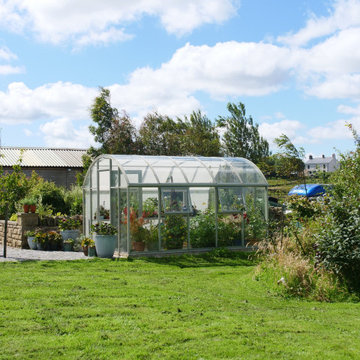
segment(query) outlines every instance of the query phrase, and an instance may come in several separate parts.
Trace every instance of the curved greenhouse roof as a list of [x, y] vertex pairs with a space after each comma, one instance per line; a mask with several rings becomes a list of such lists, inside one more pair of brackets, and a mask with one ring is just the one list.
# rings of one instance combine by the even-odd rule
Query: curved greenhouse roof
[[200, 157], [189, 156], [185, 157], [175, 156], [151, 156], [129, 155], [100, 155], [93, 163], [86, 177], [84, 184], [86, 186], [90, 185], [89, 175], [94, 167], [101, 172], [111, 168], [113, 172], [117, 166], [122, 176], [121, 187], [132, 186], [156, 186], [160, 185], [173, 184], [189, 186], [194, 185], [212, 186], [217, 185], [243, 185], [268, 186], [267, 182], [264, 176], [257, 166], [250, 161], [243, 158], [229, 157]]

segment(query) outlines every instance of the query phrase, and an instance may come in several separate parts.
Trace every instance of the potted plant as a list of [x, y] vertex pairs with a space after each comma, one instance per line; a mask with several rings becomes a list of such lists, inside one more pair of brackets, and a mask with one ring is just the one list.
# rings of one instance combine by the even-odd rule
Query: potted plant
[[58, 226], [60, 230], [60, 233], [62, 237], [63, 241], [64, 241], [71, 238], [75, 241], [79, 238], [80, 234], [80, 230], [79, 229], [81, 225], [81, 221], [77, 218], [73, 217], [69, 217], [63, 216], [59, 221]]
[[116, 248], [117, 230], [113, 225], [106, 223], [102, 222], [91, 225], [91, 229], [94, 234], [96, 250], [98, 256], [102, 258], [110, 258], [113, 256], [115, 248]]
[[94, 241], [90, 238], [83, 235], [80, 237], [81, 243], [81, 244], [83, 251], [86, 257], [87, 255], [88, 257], [88, 250], [90, 245], [95, 245]]
[[30, 210], [34, 214], [36, 210], [36, 199], [35, 199], [31, 197], [25, 197], [21, 202], [22, 206], [23, 204], [23, 209], [25, 213], [29, 213]]
[[27, 241], [30, 249], [35, 250], [37, 249], [37, 242], [35, 240], [35, 231], [33, 230], [29, 231], [28, 230], [25, 234], [27, 237]]
[[[148, 220], [145, 220], [143, 216], [139, 217], [137, 216], [137, 212], [135, 209], [131, 208], [130, 213], [130, 232], [132, 243], [132, 249], [136, 251], [144, 251], [145, 249], [145, 240], [149, 235], [149, 230], [143, 226], [147, 223], [148, 223]], [[127, 224], [127, 219], [125, 219], [124, 224]]]
[[75, 242], [73, 239], [69, 238], [64, 241], [64, 251], [71, 251], [73, 250], [73, 246]]

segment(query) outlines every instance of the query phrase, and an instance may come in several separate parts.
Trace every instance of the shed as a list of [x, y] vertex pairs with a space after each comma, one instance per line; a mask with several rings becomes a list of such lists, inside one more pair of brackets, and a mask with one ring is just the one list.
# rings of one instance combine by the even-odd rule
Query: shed
[[6, 171], [12, 171], [12, 167], [18, 163], [21, 157], [21, 166], [24, 173], [29, 177], [33, 171], [46, 180], [55, 182], [59, 186], [63, 186], [67, 188], [76, 183], [76, 174], [83, 171], [82, 155], [86, 154], [87, 150], [83, 149], [53, 148], [31, 147], [14, 147], [8, 146], [0, 148], [0, 166]]
[[156, 253], [188, 252], [194, 250], [222, 247], [244, 247], [264, 237], [268, 218], [267, 181], [255, 164], [243, 158], [148, 156], [129, 155], [102, 155], [95, 159], [88, 171], [84, 181], [84, 228], [86, 235], [91, 235], [91, 226], [99, 222], [110, 223], [117, 228], [117, 251], [120, 255]]

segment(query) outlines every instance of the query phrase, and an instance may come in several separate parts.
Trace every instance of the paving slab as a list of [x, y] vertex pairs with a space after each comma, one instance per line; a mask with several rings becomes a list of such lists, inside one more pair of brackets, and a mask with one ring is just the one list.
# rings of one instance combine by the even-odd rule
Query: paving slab
[[17, 248], [7, 247], [7, 256], [5, 259], [3, 256], [3, 248], [4, 247], [0, 246], [0, 262], [11, 261], [22, 261], [37, 260], [41, 261], [58, 260], [69, 260], [92, 259], [86, 256], [85, 256], [83, 252], [75, 252], [53, 251], [46, 251], [25, 249], [21, 249]]

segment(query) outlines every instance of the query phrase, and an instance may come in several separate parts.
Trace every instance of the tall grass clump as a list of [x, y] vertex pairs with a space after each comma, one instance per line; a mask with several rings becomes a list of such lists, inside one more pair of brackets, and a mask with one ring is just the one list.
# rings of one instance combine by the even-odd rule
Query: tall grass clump
[[265, 240], [259, 243], [257, 254], [261, 261], [257, 267], [256, 272], [256, 279], [265, 281], [271, 289], [280, 294], [287, 297], [294, 297], [307, 298], [312, 300], [329, 302], [349, 299], [349, 294], [346, 288], [337, 278], [333, 273], [318, 266], [311, 257], [305, 256], [299, 246], [290, 237], [286, 237], [281, 240], [269, 242]]
[[332, 188], [326, 196], [310, 200], [305, 197], [296, 196], [288, 198], [287, 206], [291, 213], [283, 214], [281, 223], [275, 219], [275, 226], [270, 226], [270, 238], [259, 244], [259, 255], [263, 260], [258, 272], [259, 276], [263, 276], [273, 284], [277, 283], [281, 292], [288, 295], [306, 297], [318, 300], [329, 301], [345, 298], [359, 299], [360, 291], [360, 149], [360, 138], [351, 125], [347, 125], [353, 133], [356, 147], [354, 151], [341, 155], [340, 167], [331, 177]]

